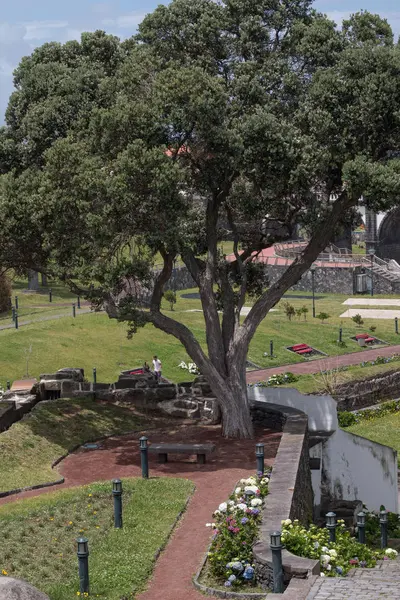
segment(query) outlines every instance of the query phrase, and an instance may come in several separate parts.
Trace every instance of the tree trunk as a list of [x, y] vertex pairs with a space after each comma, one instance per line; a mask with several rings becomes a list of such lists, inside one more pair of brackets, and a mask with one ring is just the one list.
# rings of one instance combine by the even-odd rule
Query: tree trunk
[[207, 379], [221, 409], [222, 417], [222, 435], [227, 438], [248, 439], [252, 439], [254, 434], [252, 421], [247, 393], [245, 363], [242, 365], [231, 365], [231, 369], [229, 377], [224, 380], [223, 386], [221, 386], [221, 380], [216, 378], [210, 374], [207, 375]]
[[28, 290], [33, 291], [38, 291], [39, 289], [39, 273], [33, 270], [29, 270], [28, 273]]

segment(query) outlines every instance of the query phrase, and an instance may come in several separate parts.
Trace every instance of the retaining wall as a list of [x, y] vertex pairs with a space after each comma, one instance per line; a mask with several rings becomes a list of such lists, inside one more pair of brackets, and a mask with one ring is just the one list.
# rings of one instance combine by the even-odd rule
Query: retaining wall
[[[287, 407], [256, 401], [251, 404], [254, 423], [279, 430], [283, 433], [275, 460], [269, 486], [269, 492], [264, 506], [260, 531], [260, 540], [254, 545], [253, 554], [257, 578], [263, 587], [272, 589], [273, 585], [272, 556], [270, 548], [270, 532], [281, 529], [281, 521], [285, 519], [297, 519], [306, 525], [311, 522], [313, 511], [313, 495], [309, 462], [308, 439], [308, 417], [302, 412], [291, 407]], [[284, 580], [287, 585], [292, 578], [300, 578], [305, 579], [314, 574], [318, 574], [320, 570], [319, 561], [306, 559], [292, 555], [289, 551], [283, 550], [283, 558]]]
[[395, 370], [381, 374], [374, 375], [359, 381], [355, 381], [345, 384], [339, 385], [335, 393], [335, 398], [337, 402], [337, 406], [339, 410], [355, 410], [379, 403], [383, 400], [392, 399], [400, 397], [400, 370], [394, 371]]

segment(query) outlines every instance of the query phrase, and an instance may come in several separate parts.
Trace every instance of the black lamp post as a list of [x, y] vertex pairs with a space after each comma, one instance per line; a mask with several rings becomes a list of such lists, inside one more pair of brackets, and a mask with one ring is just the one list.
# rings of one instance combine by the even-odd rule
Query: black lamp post
[[80, 593], [82, 594], [86, 593], [89, 594], [89, 573], [88, 560], [89, 554], [88, 543], [88, 539], [82, 537], [77, 539], [77, 552], [79, 569], [80, 589]]
[[371, 296], [375, 295], [374, 294], [374, 285], [373, 272], [374, 256], [375, 252], [375, 248], [370, 248], [370, 252], [371, 270]]
[[330, 537], [330, 542], [335, 542], [336, 540], [336, 515], [334, 512], [330, 512], [326, 514], [326, 526], [329, 531]]
[[383, 549], [388, 547], [388, 539], [387, 524], [388, 526], [387, 517], [387, 511], [384, 509], [380, 511], [380, 517], [381, 539], [381, 548]]
[[81, 307], [81, 303], [80, 296], [77, 296], [77, 308], [80, 309]]
[[139, 439], [140, 444], [141, 460], [142, 478], [148, 478], [149, 476], [148, 453], [148, 443], [147, 445], [148, 440], [149, 439], [144, 436]]
[[97, 369], [95, 368], [93, 368], [93, 383], [96, 384], [97, 380]]
[[312, 265], [310, 269], [312, 278], [312, 310], [313, 318], [317, 317], [316, 316], [315, 305], [315, 272], [316, 268], [315, 265]]
[[264, 444], [262, 443], [257, 443], [256, 446], [256, 453], [257, 469], [257, 473], [261, 475], [261, 477], [264, 473]]
[[50, 287], [49, 292], [49, 303], [52, 303], [52, 290]]
[[15, 313], [15, 318], [14, 320], [15, 324], [15, 328], [18, 329], [19, 327], [18, 317], [18, 313], [16, 311]]
[[15, 309], [18, 310], [19, 306], [18, 297], [16, 294], [15, 299]]
[[74, 303], [72, 303], [72, 315], [74, 319], [76, 316], [76, 304]]
[[358, 539], [359, 543], [363, 544], [367, 543], [365, 541], [365, 521], [366, 517], [364, 512], [361, 512], [357, 514]]
[[12, 321], [15, 322], [15, 318], [16, 312], [15, 307], [12, 307]]
[[112, 482], [112, 491], [114, 499], [114, 528], [122, 528], [123, 524], [122, 519], [122, 495], [123, 491], [122, 486], [122, 481], [119, 479], [114, 479]]
[[398, 317], [395, 317], [395, 333], [397, 334], [399, 333], [398, 324]]
[[270, 534], [270, 548], [272, 552], [273, 574], [273, 593], [283, 593], [284, 590], [283, 581], [282, 554], [281, 531], [275, 531]]

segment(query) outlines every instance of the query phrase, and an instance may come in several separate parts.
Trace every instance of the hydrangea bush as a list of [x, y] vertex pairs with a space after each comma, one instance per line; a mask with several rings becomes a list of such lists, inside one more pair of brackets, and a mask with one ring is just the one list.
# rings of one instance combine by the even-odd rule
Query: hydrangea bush
[[189, 370], [187, 371], [191, 374], [198, 375], [200, 374], [200, 372], [196, 364], [191, 362], [187, 363], [183, 361], [182, 360], [178, 366], [178, 367], [184, 370]]
[[337, 577], [346, 575], [352, 567], [366, 567], [371, 568], [375, 566], [377, 560], [382, 558], [393, 559], [397, 556], [397, 551], [392, 549], [380, 550], [374, 550], [365, 545], [360, 543], [347, 531], [343, 520], [338, 520], [338, 526], [336, 530], [336, 542], [329, 542], [329, 532], [326, 528], [322, 528], [312, 525], [307, 530], [298, 520], [292, 521], [288, 519], [282, 522], [282, 541], [287, 549], [294, 554], [303, 557], [319, 560], [321, 568], [321, 576]]
[[[363, 509], [366, 515], [365, 531], [367, 543], [378, 546], [380, 543], [381, 532], [380, 529], [380, 516], [378, 512], [368, 511], [365, 506]], [[387, 511], [387, 533], [389, 538], [400, 538], [400, 515], [393, 512]], [[380, 510], [386, 510], [383, 505]]]
[[223, 502], [213, 514], [214, 522], [205, 524], [213, 529], [213, 538], [208, 555], [208, 559], [211, 572], [215, 579], [226, 587], [255, 584], [254, 567], [252, 563], [252, 547], [257, 538], [261, 517], [261, 511], [266, 495], [267, 497], [270, 470], [263, 475], [260, 473], [247, 479], [242, 479], [232, 495], [227, 502]]
[[290, 372], [288, 372], [281, 374], [275, 374], [271, 376], [266, 380], [257, 382], [253, 384], [249, 384], [249, 387], [266, 387], [283, 385], [295, 382], [299, 379], [297, 376]]

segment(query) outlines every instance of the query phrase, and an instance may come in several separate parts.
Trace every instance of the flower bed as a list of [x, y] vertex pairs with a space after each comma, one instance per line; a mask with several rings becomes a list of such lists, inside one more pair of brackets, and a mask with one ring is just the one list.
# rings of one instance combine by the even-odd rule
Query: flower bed
[[390, 548], [383, 550], [375, 550], [364, 544], [360, 544], [346, 529], [343, 521], [339, 520], [336, 530], [336, 542], [329, 542], [329, 532], [326, 528], [322, 528], [312, 525], [307, 529], [297, 521], [288, 519], [282, 522], [282, 540], [287, 550], [299, 556], [320, 560], [321, 575], [330, 577], [345, 576], [353, 568], [374, 568], [378, 559], [394, 559], [397, 555], [397, 551]]
[[[364, 506], [364, 510], [366, 517], [365, 530], [367, 543], [374, 546], [379, 546], [381, 537], [380, 524], [380, 517], [379, 513], [372, 511], [368, 511]], [[400, 516], [394, 512], [387, 511], [387, 532], [388, 538], [400, 538]], [[383, 505], [380, 509], [384, 510]]]
[[243, 586], [250, 587], [256, 584], [254, 571], [252, 547], [257, 538], [261, 519], [261, 511], [265, 498], [268, 494], [269, 472], [263, 475], [259, 474], [256, 476], [241, 480], [228, 502], [223, 502], [213, 514], [214, 522], [205, 524], [213, 529], [213, 539], [207, 557], [211, 574], [218, 585], [223, 585], [227, 588], [233, 587], [237, 588]]
[[297, 376], [290, 372], [287, 372], [283, 374], [275, 374], [270, 377], [266, 380], [257, 382], [256, 383], [248, 384], [248, 387], [266, 387], [273, 386], [284, 385], [295, 382], [299, 379]]

